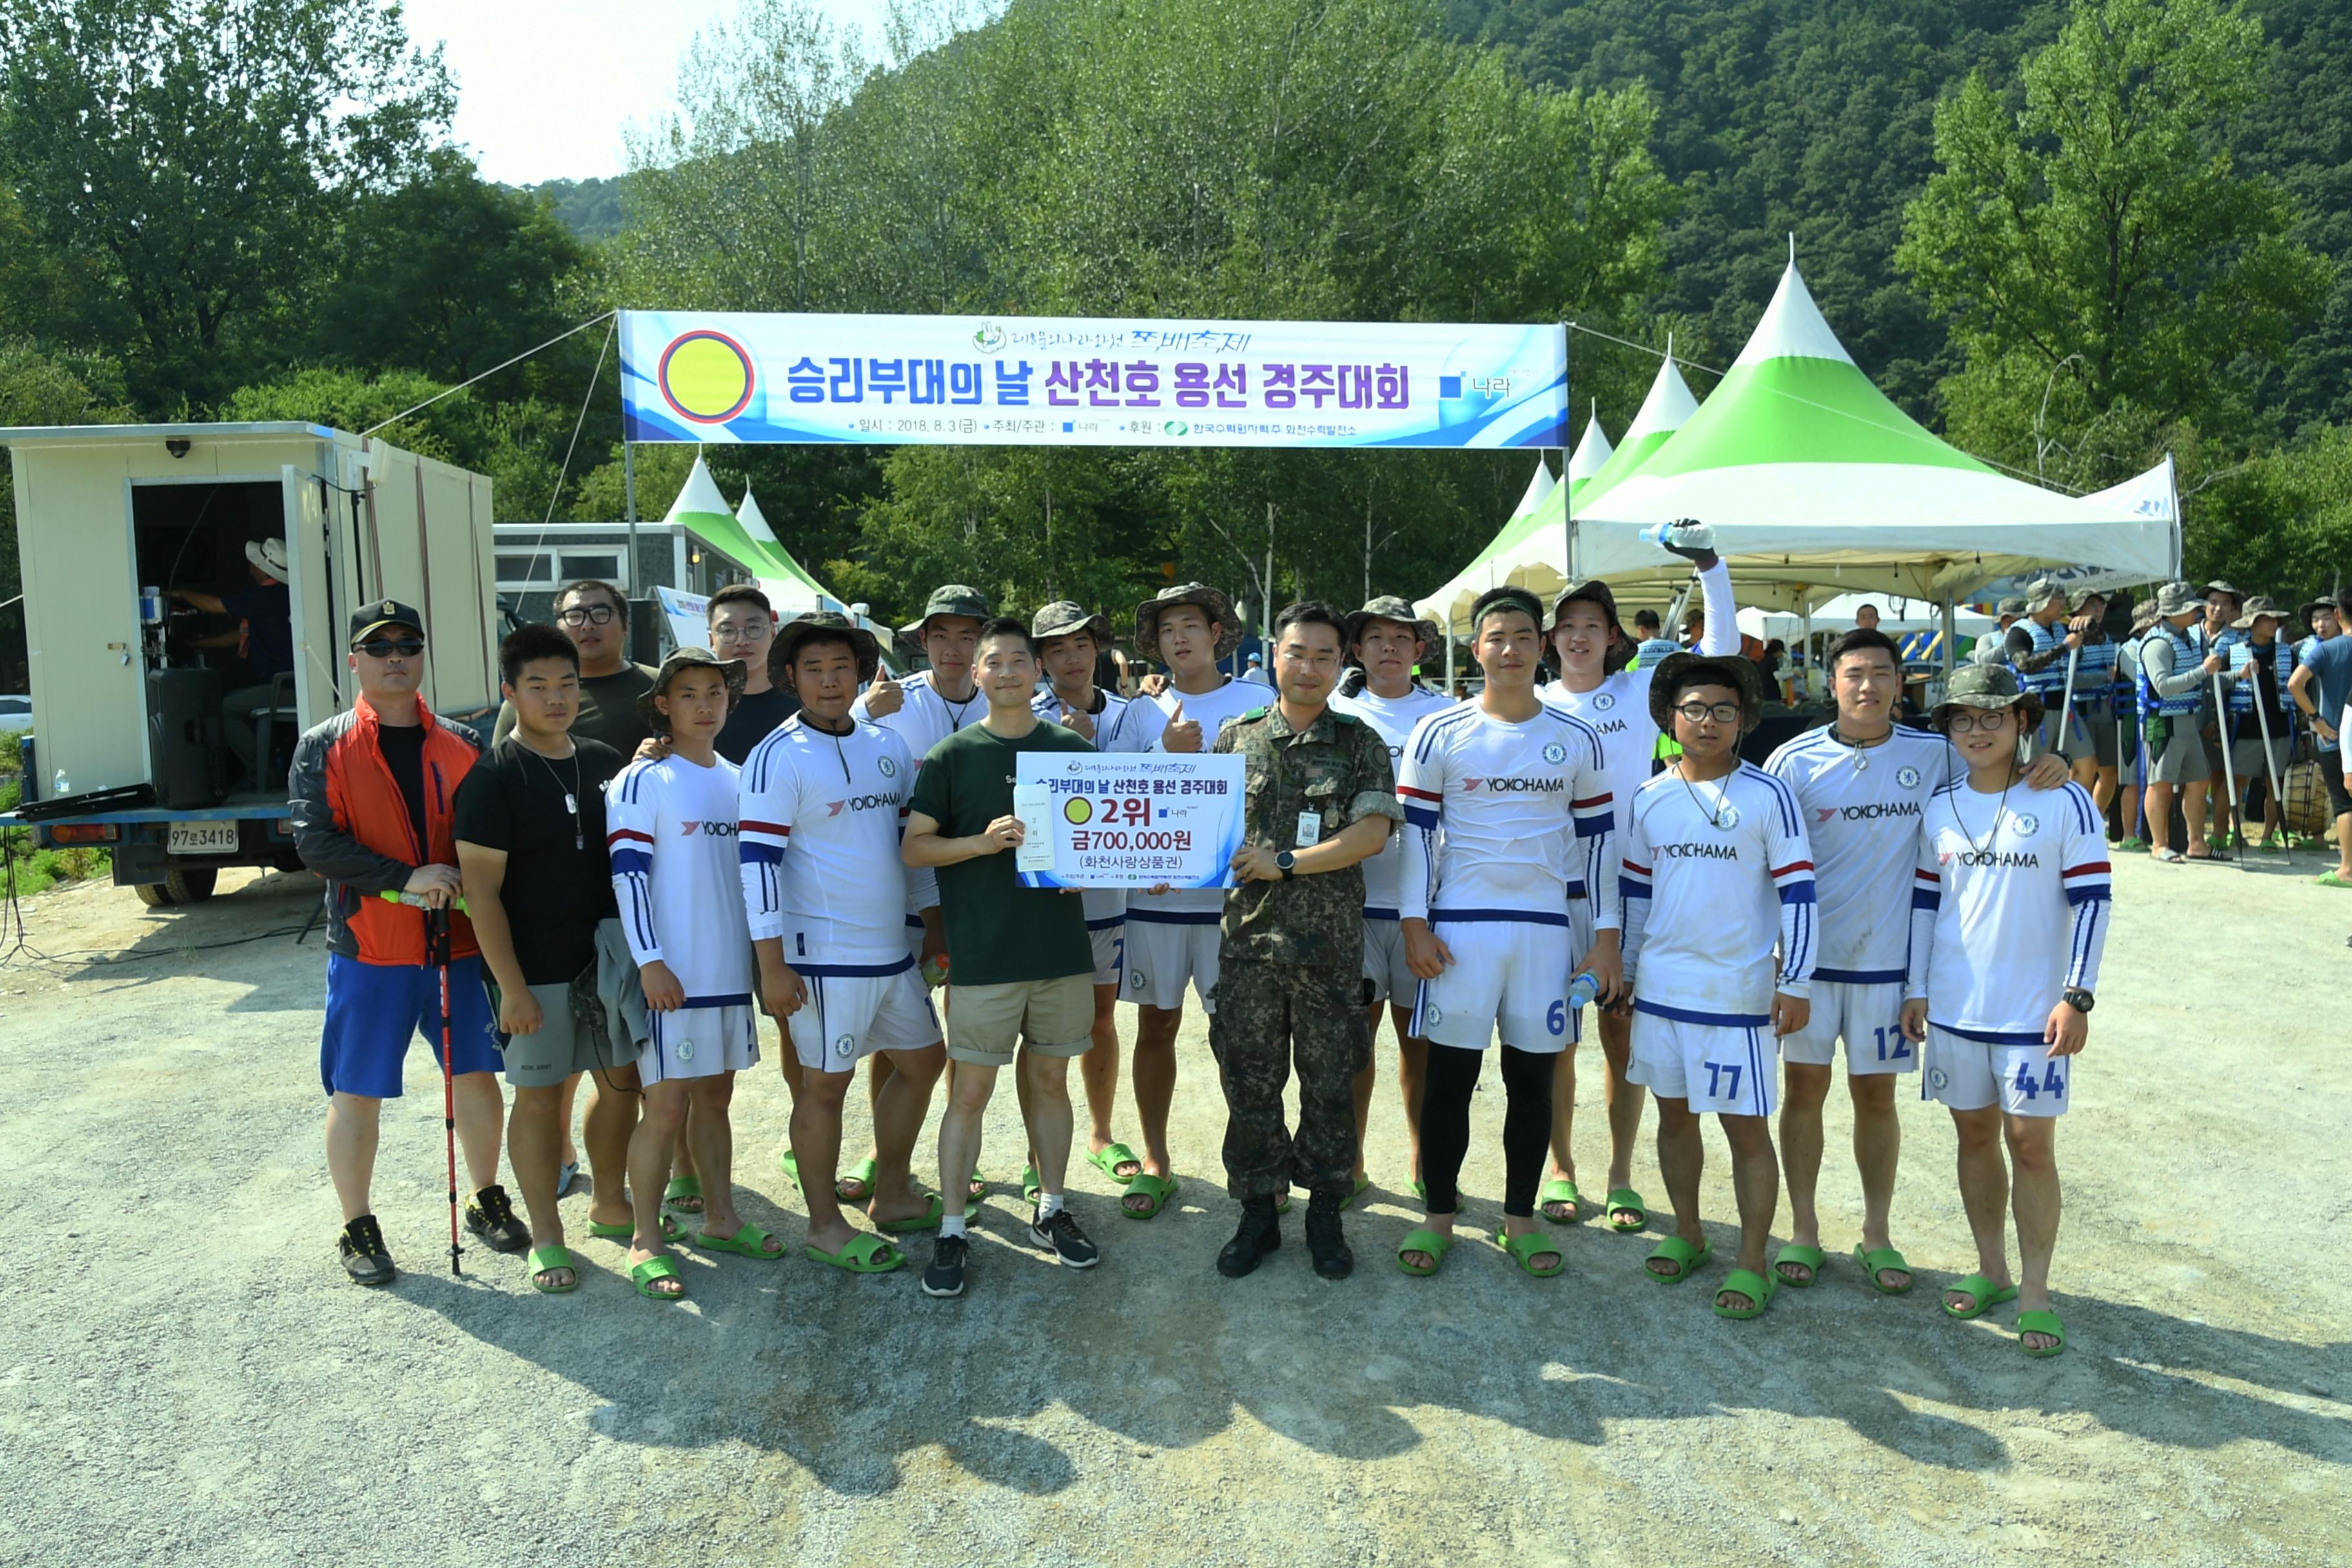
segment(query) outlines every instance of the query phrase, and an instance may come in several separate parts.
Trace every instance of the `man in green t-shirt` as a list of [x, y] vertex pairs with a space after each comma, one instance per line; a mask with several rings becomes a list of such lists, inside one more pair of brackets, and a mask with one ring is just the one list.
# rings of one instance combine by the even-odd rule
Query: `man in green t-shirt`
[[1023, 825], [1013, 810], [1017, 756], [1024, 752], [1093, 752], [1086, 739], [1038, 717], [1032, 706], [1040, 670], [1034, 639], [1022, 622], [997, 618], [981, 630], [975, 670], [989, 714], [935, 744], [918, 773], [901, 853], [908, 866], [936, 868], [949, 963], [947, 1050], [953, 1066], [939, 1142], [945, 1214], [922, 1288], [929, 1296], [961, 1296], [968, 1252], [964, 1210], [997, 1069], [1011, 1064], [1021, 1044], [1022, 1100], [1041, 1189], [1030, 1237], [1069, 1268], [1092, 1268], [1099, 1255], [1064, 1205], [1064, 1184], [1073, 1131], [1067, 1066], [1092, 1046], [1094, 963], [1081, 900], [1066, 892], [1023, 887], [1009, 852], [1023, 841]]

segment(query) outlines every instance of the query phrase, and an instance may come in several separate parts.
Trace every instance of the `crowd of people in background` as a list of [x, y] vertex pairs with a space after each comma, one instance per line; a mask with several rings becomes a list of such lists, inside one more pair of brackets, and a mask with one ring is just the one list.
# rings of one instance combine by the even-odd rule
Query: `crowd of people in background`
[[[1443, 633], [1395, 596], [1350, 613], [1295, 604], [1244, 664], [1234, 604], [1206, 584], [1176, 584], [1138, 606], [1129, 626], [1068, 601], [1012, 621], [971, 586], [941, 585], [902, 637], [923, 668], [895, 676], [876, 637], [835, 616], [780, 621], [754, 585], [712, 595], [708, 643], [647, 668], [626, 658], [630, 604], [612, 584], [580, 582], [501, 646], [502, 706], [488, 745], [418, 700], [423, 617], [390, 601], [352, 616], [356, 706], [302, 738], [292, 774], [297, 844], [329, 883], [331, 951], [321, 1064], [343, 1267], [365, 1285], [397, 1276], [369, 1197], [379, 1114], [415, 1031], [437, 1042], [439, 972], [451, 980], [448, 1061], [471, 1229], [552, 1295], [581, 1286], [562, 1205], [583, 1164], [593, 1173], [587, 1235], [616, 1243], [640, 1295], [680, 1299], [677, 1244], [771, 1261], [788, 1249], [739, 1210], [731, 1089], [774, 1026], [792, 1120], [777, 1169], [806, 1201], [805, 1257], [862, 1275], [906, 1267], [901, 1237], [932, 1232], [922, 1291], [952, 1298], [967, 1289], [975, 1202], [992, 1185], [982, 1128], [1000, 1069], [1013, 1070], [1029, 1240], [1066, 1268], [1102, 1258], [1068, 1200], [1078, 1163], [1118, 1188], [1118, 1215], [1148, 1223], [1182, 1190], [1171, 1130], [1184, 1012], [1202, 1009], [1228, 1112], [1224, 1187], [1240, 1212], [1217, 1267], [1239, 1279], [1273, 1257], [1296, 1192], [1316, 1273], [1353, 1270], [1341, 1215], [1374, 1185], [1364, 1155], [1386, 1023], [1421, 1219], [1394, 1250], [1406, 1274], [1435, 1276], [1458, 1241], [1473, 1093], [1486, 1050], [1500, 1045], [1504, 1188], [1493, 1247], [1536, 1279], [1566, 1268], [1556, 1226], [1651, 1227], [1632, 1165], [1649, 1100], [1672, 1218], [1643, 1268], [1671, 1285], [1713, 1260], [1698, 1203], [1709, 1118], [1730, 1151], [1738, 1243], [1712, 1309], [1748, 1319], [1829, 1270], [1817, 1201], [1826, 1096], [1845, 1060], [1864, 1215], [1852, 1265], [1872, 1290], [1906, 1293], [1914, 1273], [1892, 1237], [1904, 1074], [1950, 1111], [1977, 1259], [1940, 1304], [1958, 1319], [2014, 1300], [2027, 1353], [2063, 1348], [2048, 1280], [2059, 1219], [2054, 1121], [2071, 1105], [2105, 941], [2110, 844], [2174, 864], [2284, 843], [2284, 781], [2315, 747], [2344, 856], [2352, 854], [2352, 799], [2340, 761], [2352, 653], [2331, 599], [2285, 609], [2222, 583], [2165, 585], [2133, 606], [2034, 583], [1912, 723], [1903, 650], [1868, 616], [1817, 653], [1832, 714], [1759, 762], [1739, 753], [1769, 706], [1794, 697], [1787, 647], [1738, 636], [1730, 578], [1695, 524], [1666, 538], [1693, 563], [1697, 609], [1672, 639], [1654, 609], [1622, 617], [1607, 583], [1488, 592], [1468, 613], [1469, 672], [1449, 689], [1430, 678]], [[1040, 889], [1014, 876], [1013, 758], [1035, 751], [1237, 753], [1250, 784], [1231, 889]], [[1588, 1005], [1610, 1132], [1600, 1202], [1584, 1195], [1570, 1136]], [[873, 1143], [849, 1159], [843, 1110], [864, 1063]], [[912, 1154], [943, 1084], [936, 1192]], [[446, 952], [428, 952], [415, 905], [454, 912]], [[522, 1211], [498, 1181], [502, 1131]], [[1791, 1237], [1770, 1245], [1785, 1184]], [[576, 1146], [574, 1094], [593, 1086]]]

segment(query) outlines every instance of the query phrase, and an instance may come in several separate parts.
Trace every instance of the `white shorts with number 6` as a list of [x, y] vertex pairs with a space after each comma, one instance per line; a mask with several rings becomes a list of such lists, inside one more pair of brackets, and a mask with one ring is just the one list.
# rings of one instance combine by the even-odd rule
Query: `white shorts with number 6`
[[1685, 1100], [1693, 1113], [1769, 1117], [1776, 1108], [1776, 1043], [1769, 1026], [1706, 1024], [1663, 1016], [1637, 1005], [1632, 1022], [1628, 1082], [1645, 1086], [1658, 1097]]
[[1917, 1069], [1919, 1047], [1904, 1036], [1900, 1026], [1904, 988], [1901, 983], [1863, 984], [1816, 979], [1811, 984], [1810, 1018], [1804, 1029], [1780, 1038], [1780, 1055], [1785, 1061], [1798, 1065], [1828, 1066], [1834, 1060], [1837, 1042], [1843, 1037], [1848, 1073], [1854, 1076], [1909, 1073]]
[[1581, 1012], [1569, 1008], [1566, 991], [1573, 970], [1572, 934], [1564, 918], [1558, 924], [1525, 920], [1462, 919], [1439, 910], [1431, 914], [1432, 930], [1449, 948], [1454, 962], [1435, 979], [1420, 982], [1410, 1034], [1458, 1048], [1485, 1049], [1499, 1031], [1503, 1043], [1532, 1054], [1559, 1053], [1578, 1041]]
[[2037, 1037], [2027, 1039], [2012, 1037], [1991, 1037], [1948, 1028], [1930, 1022], [1923, 1051], [1926, 1073], [1921, 1098], [1937, 1100], [1956, 1110], [1978, 1110], [1998, 1103], [2006, 1114], [2027, 1117], [2057, 1117], [2064, 1114], [2072, 1097], [2074, 1057], [2049, 1057], [2047, 1045]]

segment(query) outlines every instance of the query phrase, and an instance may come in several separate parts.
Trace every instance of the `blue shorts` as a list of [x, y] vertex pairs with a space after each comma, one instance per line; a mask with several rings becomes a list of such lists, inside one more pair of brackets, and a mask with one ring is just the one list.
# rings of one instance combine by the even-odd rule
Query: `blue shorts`
[[[413, 1035], [424, 1033], [439, 1064], [440, 1004], [438, 970], [425, 965], [372, 965], [341, 954], [329, 954], [320, 1068], [325, 1091], [377, 1099], [400, 1098], [404, 1058]], [[499, 1071], [501, 1062], [478, 955], [453, 961], [449, 973], [453, 1071], [457, 1074]]]

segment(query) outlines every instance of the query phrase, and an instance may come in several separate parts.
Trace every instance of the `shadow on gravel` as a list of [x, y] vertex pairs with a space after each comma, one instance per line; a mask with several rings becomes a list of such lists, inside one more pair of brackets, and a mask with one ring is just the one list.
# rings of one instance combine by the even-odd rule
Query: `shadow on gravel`
[[[586, 1285], [576, 1297], [546, 1299], [410, 1275], [398, 1292], [480, 1341], [548, 1370], [604, 1402], [593, 1424], [612, 1440], [680, 1449], [733, 1440], [791, 1458], [833, 1491], [866, 1497], [892, 1491], [909, 1458], [929, 1449], [973, 1477], [1030, 1496], [1053, 1495], [1090, 1473], [1210, 1441], [1247, 1419], [1318, 1453], [1351, 1460], [1396, 1457], [1421, 1445], [1415, 1412], [1435, 1408], [1549, 1440], [1601, 1446], [1615, 1424], [1708, 1418], [1733, 1408], [1786, 1415], [1791, 1467], [1802, 1464], [1807, 1424], [1830, 1421], [1918, 1463], [1947, 1470], [2001, 1472], [2012, 1464], [2008, 1446], [1971, 1420], [1976, 1412], [2075, 1412], [2157, 1445], [2201, 1449], [2254, 1438], [2332, 1465], [2352, 1464], [2352, 1423], [2184, 1376], [2197, 1373], [2296, 1399], [2352, 1385], [2352, 1346], [2311, 1347], [2062, 1293], [2072, 1342], [2063, 1360], [2033, 1362], [2015, 1350], [2006, 1309], [1979, 1325], [1948, 1321], [1936, 1308], [1947, 1275], [1923, 1270], [1908, 1297], [1878, 1298], [1836, 1264], [1811, 1291], [1784, 1290], [1764, 1320], [1726, 1322], [1707, 1310], [1721, 1261], [1686, 1287], [1654, 1287], [1640, 1270], [1648, 1238], [1615, 1237], [1589, 1225], [1561, 1233], [1571, 1274], [1549, 1284], [1523, 1278], [1468, 1225], [1439, 1278], [1407, 1279], [1388, 1259], [1412, 1220], [1393, 1207], [1350, 1216], [1356, 1278], [1333, 1285], [1310, 1275], [1294, 1223], [1285, 1248], [1248, 1280], [1228, 1283], [1210, 1271], [1231, 1210], [1221, 1194], [1189, 1183], [1178, 1207], [1149, 1226], [1120, 1222], [1112, 1198], [1080, 1194], [1074, 1206], [1106, 1250], [1099, 1270], [1065, 1275], [1028, 1247], [1021, 1215], [997, 1197], [977, 1214], [971, 1295], [955, 1302], [921, 1298], [911, 1272], [856, 1279], [799, 1257], [800, 1218], [745, 1191], [746, 1216], [786, 1238], [793, 1256], [772, 1267], [681, 1249], [693, 1305], [669, 1308], [634, 1296], [609, 1243], [579, 1247]], [[1066, 1449], [1023, 1429], [1062, 1405], [1097, 1429]], [[520, 1262], [475, 1254], [468, 1265], [496, 1274]], [[1712, 1232], [1719, 1260], [1737, 1240], [1728, 1226]], [[929, 1243], [910, 1237], [917, 1268]]]

